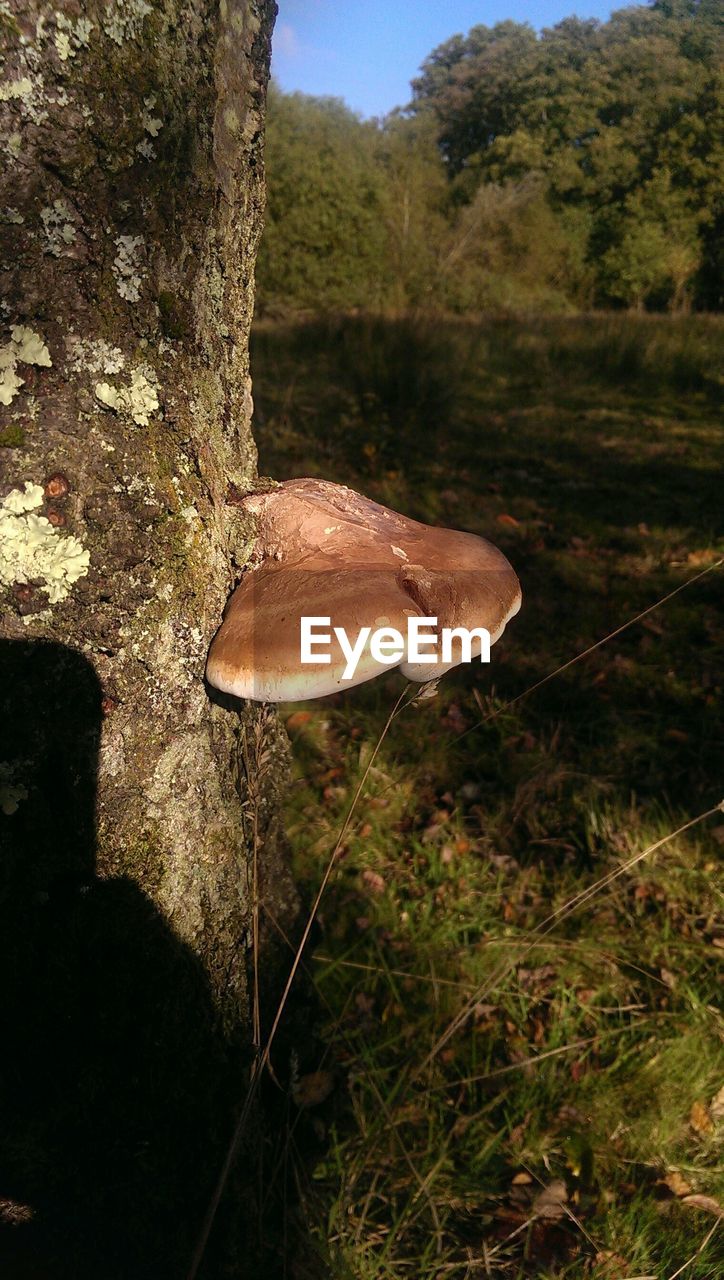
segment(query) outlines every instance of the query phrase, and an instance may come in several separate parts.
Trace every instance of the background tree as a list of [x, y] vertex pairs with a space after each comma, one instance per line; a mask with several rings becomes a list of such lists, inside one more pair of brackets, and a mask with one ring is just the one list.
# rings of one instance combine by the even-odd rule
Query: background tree
[[364, 123], [339, 100], [309, 97], [298, 93], [287, 95], [273, 89], [269, 97], [269, 134], [268, 165], [275, 178], [270, 186], [266, 228], [258, 268], [260, 295], [265, 306], [352, 307], [381, 305], [386, 284], [383, 263], [383, 234], [378, 207], [383, 176], [375, 162], [376, 126]]
[[262, 252], [259, 290], [264, 307], [481, 310], [556, 310], [594, 305], [682, 309], [721, 306], [724, 145], [724, 46], [720, 10], [714, 0], [680, 0], [618, 10], [607, 23], [571, 17], [537, 35], [529, 25], [507, 21], [452, 37], [429, 55], [413, 85], [413, 102], [377, 122], [364, 122], [337, 101], [274, 93], [269, 124], [270, 215]]
[[0, 17], [6, 49], [1, 98], [3, 249], [2, 271], [0, 561], [2, 929], [5, 970], [19, 981], [4, 1023], [14, 1050], [5, 1059], [4, 1186], [21, 1201], [13, 1248], [49, 1276], [180, 1275], [201, 1218], [229, 1126], [230, 1082], [239, 1098], [239, 1055], [250, 1042], [248, 859], [252, 844], [275, 916], [288, 927], [295, 900], [278, 855], [274, 793], [286, 757], [273, 724], [252, 710], [239, 717], [209, 700], [202, 682], [206, 649], [245, 557], [248, 532], [226, 500], [230, 483], [246, 489], [256, 475], [247, 344], [264, 196], [262, 138], [273, 4], [265, 0], [117, 0], [64, 4], [13, 0]]
[[[713, 230], [722, 206], [722, 72], [724, 43], [717, 5], [684, 1], [620, 9], [606, 24], [569, 18], [536, 38], [531, 28], [509, 23], [473, 28], [467, 38], [457, 37], [430, 54], [413, 86], [415, 109], [436, 114], [444, 161], [471, 198], [480, 183], [513, 181], [538, 173], [552, 211], [565, 214], [586, 209], [589, 215], [588, 260], [596, 270], [599, 300], [635, 297], [616, 267], [636, 276], [635, 302], [660, 301], [664, 280], [676, 305], [700, 260], [712, 257]], [[642, 204], [646, 206], [645, 220], [623, 232], [625, 220], [640, 218]], [[663, 266], [663, 242], [670, 245], [671, 265]]]

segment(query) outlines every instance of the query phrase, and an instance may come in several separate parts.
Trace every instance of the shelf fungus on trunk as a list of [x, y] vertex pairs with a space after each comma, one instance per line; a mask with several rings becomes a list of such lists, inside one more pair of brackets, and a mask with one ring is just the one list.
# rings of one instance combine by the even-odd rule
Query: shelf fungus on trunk
[[257, 566], [247, 571], [230, 599], [209, 653], [206, 672], [208, 683], [227, 694], [258, 701], [296, 701], [323, 696], [363, 683], [395, 665], [411, 681], [432, 681], [461, 662], [485, 653], [521, 606], [518, 577], [501, 551], [484, 539], [468, 533], [429, 526], [395, 512], [341, 485], [317, 479], [294, 479], [272, 491], [243, 498], [241, 505], [258, 517]]

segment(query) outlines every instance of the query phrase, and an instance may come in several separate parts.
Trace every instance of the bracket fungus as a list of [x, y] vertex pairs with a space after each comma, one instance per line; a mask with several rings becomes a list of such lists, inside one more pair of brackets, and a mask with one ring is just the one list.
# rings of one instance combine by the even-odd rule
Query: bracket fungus
[[[395, 512], [341, 485], [317, 479], [294, 479], [269, 492], [249, 495], [239, 504], [258, 518], [255, 566], [246, 571], [229, 601], [209, 653], [205, 677], [212, 686], [230, 695], [261, 702], [297, 701], [325, 696], [367, 681], [394, 665], [411, 681], [428, 682], [480, 652], [486, 640], [474, 632], [484, 628], [492, 645], [521, 606], [521, 592], [516, 574], [503, 554], [485, 539], [468, 533], [429, 526]], [[303, 625], [316, 624], [315, 655], [303, 661]], [[399, 636], [410, 633], [412, 620], [423, 647], [402, 649]], [[466, 651], [461, 629], [473, 634]]]

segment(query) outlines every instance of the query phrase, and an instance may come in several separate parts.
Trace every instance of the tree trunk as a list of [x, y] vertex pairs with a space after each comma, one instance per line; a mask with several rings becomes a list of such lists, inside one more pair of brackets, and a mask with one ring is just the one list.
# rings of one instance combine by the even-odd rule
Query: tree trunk
[[60, 4], [11, 2], [0, 23], [9, 54], [0, 87], [3, 333], [0, 337], [0, 722], [0, 823], [5, 961], [19, 977], [8, 1017], [18, 1039], [7, 1082], [12, 1134], [0, 1195], [15, 1257], [42, 1257], [47, 1276], [176, 1276], [201, 1219], [228, 1128], [228, 1051], [250, 1043], [250, 831], [273, 914], [288, 926], [296, 904], [276, 838], [276, 794], [287, 752], [274, 720], [252, 707], [240, 714], [209, 699], [203, 680], [206, 650], [246, 555], [249, 530], [226, 496], [230, 486], [247, 490], [255, 475], [248, 351], [254, 264], [263, 211], [263, 122], [274, 0], [60, 0]]

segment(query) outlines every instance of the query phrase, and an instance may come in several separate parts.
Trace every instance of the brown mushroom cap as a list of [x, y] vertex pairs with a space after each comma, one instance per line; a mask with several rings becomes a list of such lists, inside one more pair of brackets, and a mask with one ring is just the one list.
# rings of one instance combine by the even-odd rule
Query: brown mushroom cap
[[[286, 482], [270, 493], [248, 496], [242, 504], [259, 518], [255, 556], [261, 564], [247, 571], [227, 605], [223, 622], [210, 648], [206, 674], [210, 683], [224, 692], [259, 701], [293, 701], [322, 696], [363, 682], [389, 668], [365, 647], [352, 680], [342, 678], [348, 661], [332, 630], [343, 627], [353, 643], [362, 628], [391, 627], [405, 635], [409, 617], [436, 617], [441, 628], [487, 628], [492, 644], [521, 605], [518, 578], [502, 553], [486, 540], [467, 533], [428, 526], [385, 508], [344, 486], [317, 479], [299, 479]], [[301, 618], [329, 616], [331, 643], [323, 648], [332, 657], [329, 663], [302, 664], [300, 648]], [[427, 681], [438, 677], [461, 660], [443, 663], [439, 650], [433, 649], [434, 663], [395, 663], [410, 680]]]

